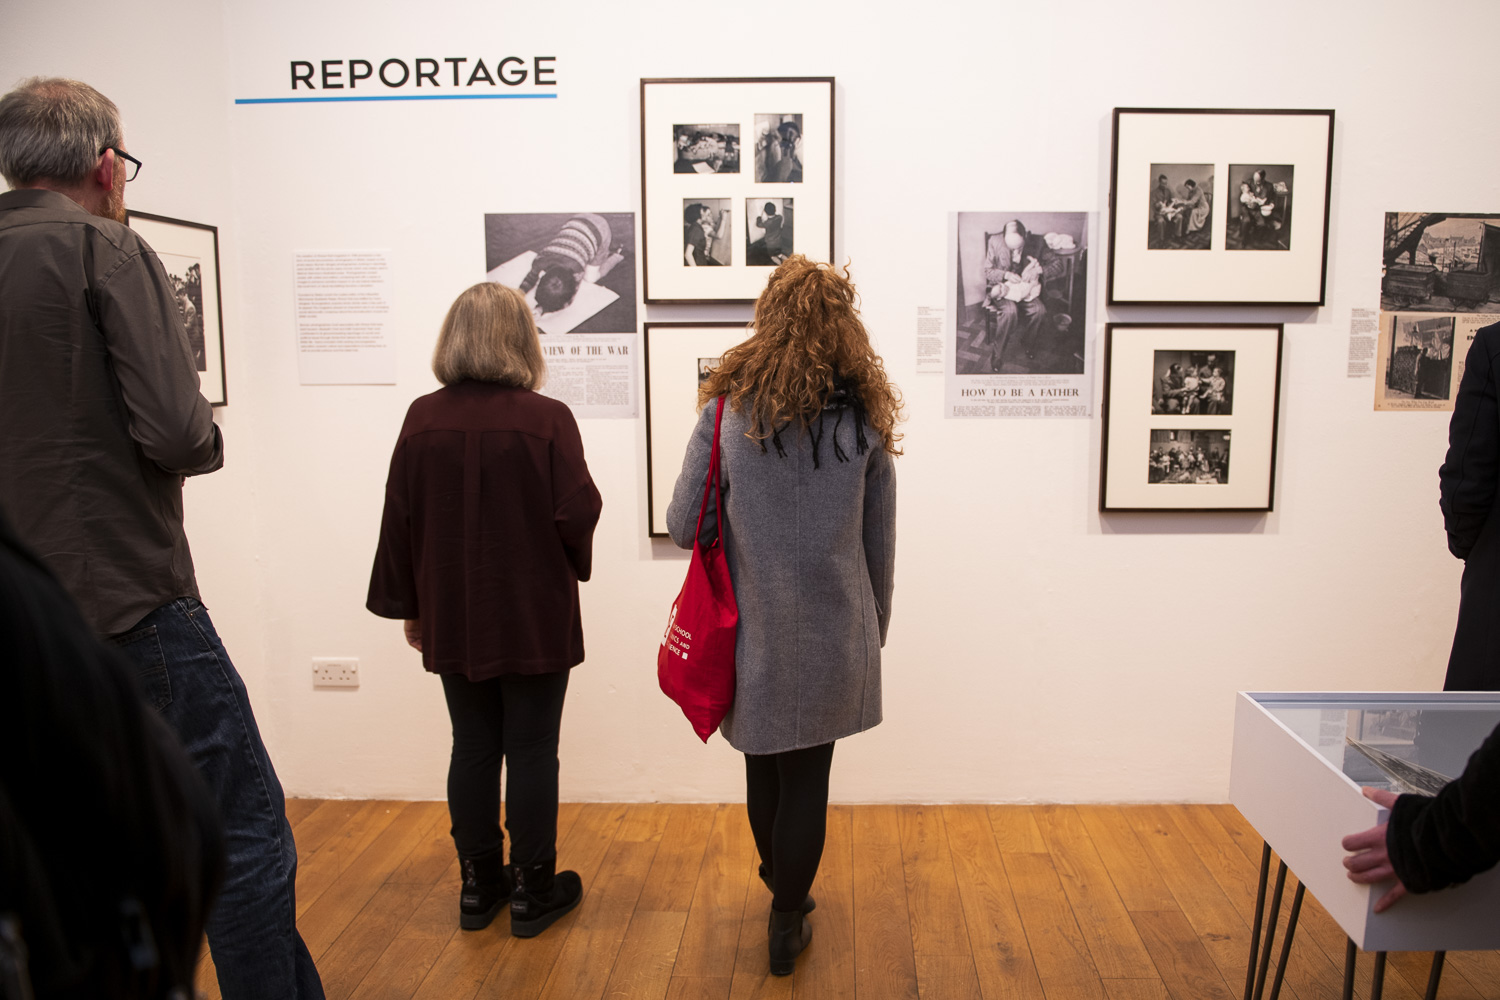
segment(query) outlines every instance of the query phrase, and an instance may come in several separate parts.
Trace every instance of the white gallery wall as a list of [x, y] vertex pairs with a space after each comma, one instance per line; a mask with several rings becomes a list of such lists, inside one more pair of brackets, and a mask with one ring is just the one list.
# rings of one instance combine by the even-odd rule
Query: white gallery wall
[[[216, 412], [228, 440], [226, 469], [188, 484], [189, 530], [204, 596], [245, 679], [284, 784], [291, 795], [442, 798], [449, 736], [440, 688], [390, 623], [363, 610], [389, 454], [409, 401], [437, 387], [427, 366], [436, 329], [451, 298], [484, 275], [484, 212], [639, 211], [639, 77], [830, 75], [837, 77], [837, 257], [851, 259], [869, 329], [907, 401], [906, 456], [899, 461], [898, 579], [885, 667], [885, 724], [838, 746], [831, 794], [838, 801], [1222, 801], [1226, 796], [1234, 691], [1440, 688], [1457, 608], [1460, 565], [1446, 553], [1436, 496], [1448, 415], [1372, 412], [1373, 380], [1345, 377], [1349, 310], [1378, 307], [1383, 212], [1500, 209], [1490, 61], [1465, 43], [1500, 30], [1500, 6], [1486, 0], [1409, 5], [1381, 0], [1273, 5], [1251, 26], [1244, 7], [1085, 0], [1042, 6], [946, 2], [884, 8], [850, 1], [762, 10], [665, 2], [542, 4], [141, 0], [130, 7], [80, 0], [11, 0], [0, 19], [0, 87], [36, 73], [85, 78], [121, 104], [130, 149], [147, 164], [127, 195], [134, 209], [219, 226], [230, 404]], [[1286, 322], [1274, 514], [1100, 516], [1097, 508], [1100, 425], [1094, 419], [959, 422], [942, 418], [942, 375], [915, 374], [916, 309], [946, 300], [949, 211], [1105, 210], [1112, 106], [1330, 108], [1337, 110], [1327, 305], [1319, 310], [1095, 310], [1097, 329], [1109, 318]], [[728, 801], [743, 795], [742, 760], [718, 737], [701, 746], [653, 677], [659, 632], [686, 565], [682, 553], [646, 536], [644, 419], [581, 422], [590, 468], [606, 501], [583, 605], [588, 660], [573, 673], [562, 734], [564, 799]], [[399, 376], [394, 386], [300, 386], [292, 325], [294, 251], [387, 248], [393, 255]], [[235, 106], [285, 78], [290, 60], [556, 55], [557, 100]], [[313, 656], [358, 656], [363, 681], [356, 691], [313, 689]], [[651, 308], [641, 319], [743, 318], [748, 309]], [[1104, 261], [1102, 223], [1091, 264]]]

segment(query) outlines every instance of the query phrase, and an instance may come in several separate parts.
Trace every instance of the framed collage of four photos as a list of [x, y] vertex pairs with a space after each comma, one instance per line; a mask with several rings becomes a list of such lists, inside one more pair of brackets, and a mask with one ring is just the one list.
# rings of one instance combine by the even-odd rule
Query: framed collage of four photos
[[648, 536], [668, 537], [666, 513], [689, 440], [699, 416], [697, 388], [725, 351], [747, 339], [752, 330], [743, 322], [649, 323], [644, 324], [648, 514]]
[[200, 378], [200, 392], [215, 407], [227, 404], [227, 384], [223, 355], [223, 341], [217, 233], [217, 227], [127, 210], [127, 225], [138, 232], [156, 253], [166, 272], [187, 332], [189, 343]]
[[1171, 511], [1223, 511], [1266, 512], [1272, 510], [1283, 327], [1279, 324], [1188, 324], [1114, 323], [1106, 325], [1103, 419], [1099, 508], [1102, 512]]
[[1240, 110], [1115, 108], [1113, 118], [1107, 300], [1109, 305], [1322, 305], [1325, 301], [1334, 115], [1333, 110]]
[[833, 246], [834, 78], [641, 79], [642, 233], [644, 296], [645, 303], [749, 303], [755, 300], [773, 269], [794, 252], [822, 261], [831, 260]]

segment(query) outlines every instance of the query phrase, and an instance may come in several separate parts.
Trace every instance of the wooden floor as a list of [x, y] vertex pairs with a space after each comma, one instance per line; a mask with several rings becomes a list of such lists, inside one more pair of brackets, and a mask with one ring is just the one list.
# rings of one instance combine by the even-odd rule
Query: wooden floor
[[[743, 805], [563, 805], [559, 819], [560, 862], [581, 873], [587, 892], [579, 908], [536, 939], [512, 939], [504, 916], [485, 932], [457, 930], [458, 876], [444, 803], [298, 800], [287, 803], [299, 847], [298, 925], [320, 969], [329, 998], [745, 1000], [764, 997], [954, 1000], [1162, 1000], [1240, 1000], [1262, 841], [1231, 806], [834, 806], [811, 919], [816, 932], [793, 977], [769, 977], [765, 942], [769, 895], [754, 874], [756, 859]], [[1281, 996], [1302, 1000], [1339, 997], [1345, 937], [1309, 895]], [[1453, 1000], [1500, 1000], [1500, 954], [1452, 953], [1439, 996]], [[1425, 987], [1428, 955], [1392, 954], [1384, 991], [1389, 1000], [1419, 1000]], [[1356, 995], [1369, 997], [1373, 958], [1361, 954]], [[206, 959], [199, 984], [207, 996], [219, 996]]]

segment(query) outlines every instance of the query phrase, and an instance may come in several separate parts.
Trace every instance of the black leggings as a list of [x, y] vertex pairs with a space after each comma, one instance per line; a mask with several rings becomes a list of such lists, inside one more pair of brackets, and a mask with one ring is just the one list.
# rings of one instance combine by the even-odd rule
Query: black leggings
[[512, 838], [510, 863], [530, 866], [555, 861], [558, 801], [558, 745], [561, 716], [570, 671], [537, 675], [510, 675], [473, 683], [458, 674], [441, 674], [453, 731], [453, 744], [447, 787], [452, 834], [460, 858], [480, 857], [502, 849], [503, 839], [499, 825], [501, 765], [506, 763], [506, 827]]
[[800, 908], [815, 879], [825, 843], [829, 777], [834, 744], [830, 743], [771, 755], [746, 755], [747, 813], [758, 852], [770, 873], [773, 890], [773, 908], [787, 912]]

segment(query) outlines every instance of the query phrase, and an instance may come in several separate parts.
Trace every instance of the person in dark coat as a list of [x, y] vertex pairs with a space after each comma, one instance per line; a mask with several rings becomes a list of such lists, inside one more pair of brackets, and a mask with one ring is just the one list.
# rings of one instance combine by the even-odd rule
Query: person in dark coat
[[94, 637], [77, 606], [42, 560], [19, 541], [6, 518], [0, 513], [0, 625], [10, 656], [0, 673], [0, 996], [48, 998], [190, 997], [211, 903], [223, 878], [226, 846], [215, 800], [163, 719], [140, 698], [135, 670], [117, 652]]
[[1365, 885], [1395, 879], [1397, 883], [1376, 902], [1375, 913], [1383, 912], [1408, 892], [1426, 893], [1458, 884], [1500, 863], [1500, 727], [1496, 728], [1472, 755], [1462, 774], [1434, 796], [1406, 794], [1398, 796], [1386, 790], [1364, 789], [1365, 796], [1391, 811], [1388, 822], [1343, 839], [1343, 849], [1356, 852], [1344, 861], [1350, 880]]
[[1496, 609], [1500, 607], [1500, 518], [1494, 515], [1500, 500], [1500, 408], [1497, 404], [1496, 359], [1500, 351], [1500, 323], [1478, 330], [1470, 348], [1450, 424], [1448, 453], [1439, 471], [1441, 505], [1450, 553], [1465, 561], [1457, 625], [1443, 690], [1488, 691], [1500, 690], [1500, 629], [1495, 628]]
[[[537, 332], [524, 296], [516, 290], [485, 281], [462, 292], [444, 320], [433, 358], [433, 371], [445, 387], [412, 402], [393, 453], [367, 607], [378, 616], [403, 620], [407, 642], [421, 652], [423, 666], [441, 678], [454, 732], [447, 790], [453, 833], [463, 872], [459, 920], [464, 929], [486, 928], [509, 899], [512, 934], [532, 937], [577, 905], [583, 890], [577, 872], [556, 872], [559, 729], [570, 669], [585, 659], [577, 584], [590, 578], [592, 535], [603, 504], [587, 470], [578, 426], [566, 404], [535, 393], [546, 375]], [[506, 765], [506, 827], [511, 835], [510, 866], [503, 865], [499, 788], [502, 759]]]
[[[771, 973], [788, 975], [812, 930], [803, 920], [824, 844], [829, 778], [834, 741], [870, 729], [882, 720], [880, 658], [889, 623], [894, 573], [896, 424], [901, 400], [872, 349], [855, 306], [854, 286], [846, 274], [794, 254], [774, 271], [756, 305], [753, 335], [728, 353], [699, 385], [700, 418], [689, 444], [667, 513], [668, 530], [679, 547], [692, 547], [712, 446], [717, 397], [725, 397], [720, 443], [724, 547], [739, 613], [735, 653], [736, 691], [721, 732], [745, 756], [749, 821], [762, 864], [759, 872], [773, 892], [769, 948]], [[707, 518], [704, 535], [718, 530], [717, 518]]]

